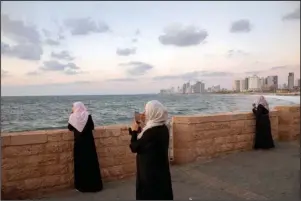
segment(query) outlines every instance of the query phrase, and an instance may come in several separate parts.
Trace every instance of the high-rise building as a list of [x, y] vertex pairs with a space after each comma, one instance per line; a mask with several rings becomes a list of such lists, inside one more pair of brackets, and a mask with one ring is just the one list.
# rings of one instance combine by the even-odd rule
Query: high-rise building
[[239, 92], [240, 90], [240, 80], [234, 80], [233, 87], [233, 91], [235, 91]]
[[185, 94], [186, 92], [186, 83], [184, 83], [182, 89], [182, 93]]
[[240, 91], [243, 92], [247, 90], [246, 88], [246, 84], [245, 79], [241, 80], [240, 81]]
[[291, 90], [294, 88], [294, 73], [292, 72], [290, 72], [288, 76], [288, 89]]
[[245, 86], [246, 90], [249, 90], [249, 77], [245, 78]]
[[259, 81], [258, 86], [259, 84], [259, 88], [261, 91], [264, 87], [265, 82], [265, 78], [261, 77], [263, 78], [259, 78], [258, 83]]
[[205, 83], [201, 82], [201, 87], [200, 85], [201, 91], [201, 93], [204, 93], [205, 91]]
[[270, 90], [274, 90], [278, 89], [278, 76], [268, 76], [266, 79], [266, 83], [265, 83], [267, 88]]
[[248, 78], [248, 90], [254, 91], [258, 91], [260, 89], [259, 85], [260, 81], [259, 83], [259, 77], [256, 75], [254, 75]]
[[194, 91], [193, 89], [194, 93], [201, 93], [201, 82], [197, 81], [199, 82], [196, 82], [195, 86], [194, 84]]

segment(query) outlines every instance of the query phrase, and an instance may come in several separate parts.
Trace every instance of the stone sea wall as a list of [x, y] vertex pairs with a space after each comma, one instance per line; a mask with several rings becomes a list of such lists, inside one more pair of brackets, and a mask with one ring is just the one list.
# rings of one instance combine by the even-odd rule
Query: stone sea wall
[[[14, 133], [3, 133], [1, 136], [1, 152], [2, 162], [1, 166], [2, 170], [1, 181], [2, 181], [1, 194], [1, 199], [15, 199], [36, 198], [48, 193], [73, 187], [73, 134], [66, 130], [53, 130], [51, 131], [38, 131]], [[252, 113], [230, 113], [202, 116], [198, 115], [188, 116], [175, 116], [172, 121], [170, 130], [172, 136], [171, 141], [170, 154], [175, 164], [182, 164], [210, 158], [239, 151], [251, 150], [252, 146], [255, 128], [255, 121]], [[104, 182], [129, 177], [134, 175], [136, 166], [135, 161], [135, 155], [131, 153], [128, 146], [130, 139], [128, 133], [127, 126], [106, 126], [104, 127], [97, 127], [94, 132], [95, 142], [100, 163], [101, 170]], [[272, 131], [275, 140], [297, 140], [300, 136], [300, 105], [295, 106], [280, 106], [271, 111], [270, 116]]]

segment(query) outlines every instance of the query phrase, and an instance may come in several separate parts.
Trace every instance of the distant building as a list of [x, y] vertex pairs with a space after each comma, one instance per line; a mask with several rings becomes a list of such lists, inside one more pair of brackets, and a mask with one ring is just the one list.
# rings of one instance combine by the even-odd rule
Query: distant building
[[201, 82], [201, 93], [205, 93], [205, 83]]
[[293, 90], [294, 86], [294, 73], [290, 72], [288, 76], [288, 88], [289, 90]]
[[258, 91], [260, 88], [259, 83], [260, 85], [259, 77], [256, 75], [254, 75], [248, 78], [248, 90], [253, 91]]
[[240, 90], [240, 80], [234, 80], [233, 87], [233, 91], [235, 91], [239, 92]]
[[300, 87], [300, 79], [296, 79], [296, 81], [295, 86]]
[[278, 76], [268, 76], [266, 79], [266, 84], [265, 82], [267, 89], [272, 90], [277, 90], [278, 88]]
[[265, 78], [261, 77], [263, 78], [259, 78], [258, 82], [259, 80], [259, 84], [257, 85], [259, 85], [259, 89], [262, 90], [263, 90], [263, 89], [265, 85]]
[[186, 83], [184, 83], [182, 89], [182, 93], [185, 94], [186, 92]]
[[197, 81], [199, 82], [196, 82], [196, 83], [193, 88], [195, 89], [193, 89], [194, 93], [201, 93], [201, 82]]
[[249, 88], [249, 77], [245, 78], [245, 88], [248, 92]]
[[241, 80], [240, 81], [240, 91], [243, 92], [247, 90], [246, 88], [246, 84], [245, 79]]

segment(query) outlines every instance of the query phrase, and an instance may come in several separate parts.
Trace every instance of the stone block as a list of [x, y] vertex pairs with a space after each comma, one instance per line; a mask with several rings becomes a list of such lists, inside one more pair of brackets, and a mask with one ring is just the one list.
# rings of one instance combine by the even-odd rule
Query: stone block
[[246, 120], [239, 120], [235, 121], [230, 121], [230, 124], [231, 128], [243, 128]]
[[118, 138], [118, 142], [116, 142], [120, 145], [129, 145], [130, 144], [131, 136], [128, 134], [122, 134], [124, 135], [120, 135]]
[[71, 163], [73, 163], [73, 152], [69, 152], [71, 151], [67, 152], [64, 152], [59, 154], [59, 163], [63, 165]]
[[173, 140], [174, 142], [179, 141], [179, 142], [186, 141], [192, 141], [194, 140], [193, 136], [195, 132], [194, 130], [194, 126], [190, 125], [180, 124], [174, 124], [173, 129]]
[[128, 163], [126, 164], [125, 164], [122, 166], [123, 170], [124, 173], [127, 174], [132, 174], [136, 172], [136, 163]]
[[223, 152], [224, 153], [230, 151], [234, 149], [234, 144], [232, 143], [224, 143], [226, 144], [221, 144], [219, 148], [219, 152]]
[[23, 157], [19, 157], [9, 158], [2, 159], [2, 168], [5, 169], [22, 168], [26, 166], [36, 166], [53, 165], [58, 163], [59, 161], [59, 156], [55, 154], [43, 154], [39, 155], [35, 155]]
[[101, 138], [99, 142], [99, 145], [96, 146], [107, 147], [112, 147], [118, 145], [118, 138], [116, 137], [109, 137], [107, 138]]
[[256, 123], [256, 121], [254, 120], [245, 120], [244, 123], [244, 128], [251, 127], [255, 127]]
[[177, 164], [183, 164], [195, 161], [196, 155], [195, 150], [194, 152], [194, 148], [189, 148], [191, 149], [174, 149], [174, 163]]
[[69, 152], [73, 150], [73, 143], [69, 141], [57, 141], [53, 142], [49, 142], [45, 145], [46, 151], [46, 153], [58, 153]]
[[47, 136], [45, 131], [41, 131], [37, 132], [26, 132], [15, 135], [11, 135], [11, 140], [10, 145], [22, 145], [39, 144], [46, 143], [47, 141]]
[[107, 168], [111, 167], [115, 165], [115, 161], [113, 157], [98, 157], [100, 166], [102, 168]]
[[226, 129], [230, 129], [231, 127], [229, 122], [209, 122], [207, 123], [197, 124], [195, 127], [195, 132], [197, 133], [201, 131], [214, 130]]
[[3, 151], [2, 149], [2, 154], [6, 157], [11, 157], [26, 156], [33, 155], [44, 154], [45, 152], [45, 144], [36, 144], [32, 145], [28, 145], [14, 146], [4, 147]]
[[114, 147], [108, 147], [106, 148], [106, 152], [110, 154], [109, 155], [112, 157], [119, 156], [125, 156], [126, 154], [126, 149], [129, 147], [125, 146], [116, 146]]
[[195, 147], [208, 148], [212, 146], [213, 144], [214, 138], [210, 138], [212, 139], [205, 139], [196, 141], [195, 146]]
[[4, 136], [6, 135], [2, 136], [1, 137], [1, 147], [9, 146], [11, 143], [11, 136], [9, 135]]
[[175, 141], [174, 141], [173, 145], [174, 143], [174, 148], [181, 148], [179, 149], [189, 148], [193, 146], [194, 146], [195, 142], [186, 141], [182, 141], [179, 140]]
[[57, 165], [47, 166], [44, 167], [45, 175], [42, 176], [51, 175], [61, 175], [68, 174], [69, 170], [69, 168], [68, 164], [55, 164]]
[[57, 132], [59, 133], [55, 132], [57, 133], [47, 133], [47, 141], [50, 142], [58, 142], [63, 141], [63, 136], [66, 134], [62, 132]]
[[24, 180], [30, 178], [35, 178], [39, 177], [44, 176], [44, 170], [42, 167], [32, 166], [27, 166], [29, 167], [18, 168], [20, 169], [15, 169], [3, 170], [2, 173], [3, 177], [4, 175], [5, 182], [9, 182], [13, 181]]

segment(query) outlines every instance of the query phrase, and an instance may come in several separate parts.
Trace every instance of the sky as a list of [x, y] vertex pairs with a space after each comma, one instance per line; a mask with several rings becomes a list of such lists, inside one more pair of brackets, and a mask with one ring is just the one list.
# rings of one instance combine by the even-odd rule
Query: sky
[[246, 2], [242, 1], [222, 2], [213, 1], [173, 2], [150, 2], [146, 1], [130, 2], [96, 2], [79, 1], [69, 2], [58, 1], [54, 2], [40, 1], [32, 2], [1, 2], [1, 96], [43, 95], [80, 95], [157, 93], [160, 89], [180, 86], [185, 82], [203, 81], [206, 88], [219, 84], [222, 88], [232, 89], [234, 79], [241, 79], [254, 74], [263, 77], [270, 75], [278, 75], [280, 84], [287, 82], [288, 72], [294, 72], [296, 79], [300, 77], [300, 2], [262, 1]]

